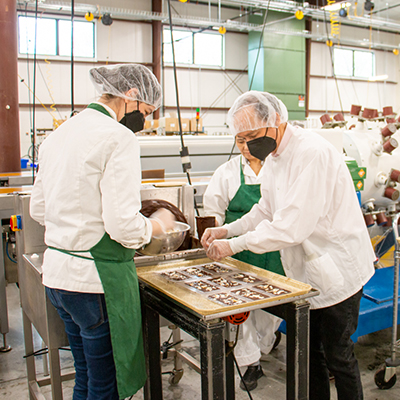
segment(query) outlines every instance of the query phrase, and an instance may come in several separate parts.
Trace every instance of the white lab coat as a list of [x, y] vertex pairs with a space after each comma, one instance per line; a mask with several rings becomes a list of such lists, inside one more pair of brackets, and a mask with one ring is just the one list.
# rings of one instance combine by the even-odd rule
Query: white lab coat
[[[135, 135], [128, 129], [116, 121], [116, 115], [112, 109], [103, 105], [113, 118], [95, 110], [87, 109], [65, 122], [42, 143], [39, 153], [39, 171], [32, 193], [30, 206], [31, 216], [46, 228], [45, 241], [47, 245], [68, 250], [88, 250], [100, 241], [106, 231], [110, 237], [128, 248], [138, 248], [150, 241], [152, 230], [151, 223], [139, 213], [141, 206], [140, 191], [141, 175], [139, 143]], [[103, 289], [94, 261], [77, 258], [48, 248], [45, 253], [43, 267], [43, 284], [48, 287], [80, 292], [103, 293]], [[90, 253], [82, 253], [85, 255], [90, 257]]]
[[264, 177], [261, 187], [262, 197], [259, 203], [254, 206], [251, 211], [239, 220], [227, 225], [230, 237], [243, 235], [229, 240], [234, 251], [246, 249], [256, 253], [261, 253], [280, 250], [283, 267], [287, 276], [309, 284], [320, 291], [320, 295], [310, 299], [311, 309], [324, 308], [341, 302], [359, 291], [374, 273], [373, 264], [375, 257], [366, 226], [358, 203], [350, 173], [340, 154], [330, 143], [317, 134], [300, 128], [296, 129], [288, 124], [287, 129], [292, 135], [285, 149], [276, 157], [268, 156], [264, 167], [268, 172]]
[[[257, 176], [244, 157], [238, 156], [221, 165], [217, 170], [216, 170], [211, 179], [203, 198], [204, 215], [209, 216], [215, 216], [219, 226], [223, 225], [225, 218], [225, 212], [230, 202], [234, 197], [240, 185], [240, 161], [242, 158], [243, 171], [246, 184], [260, 184], [265, 171], [264, 165]], [[270, 314], [260, 310], [251, 311], [249, 318], [241, 326], [243, 338], [239, 340], [235, 348], [235, 356], [240, 366], [246, 366], [259, 361], [261, 357], [261, 353], [268, 354], [271, 350], [275, 341], [275, 332], [279, 327], [282, 320]]]

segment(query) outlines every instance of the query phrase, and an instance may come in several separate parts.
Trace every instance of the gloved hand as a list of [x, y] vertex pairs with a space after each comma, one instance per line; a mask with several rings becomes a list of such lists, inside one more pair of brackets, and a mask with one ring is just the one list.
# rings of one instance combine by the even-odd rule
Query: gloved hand
[[207, 228], [204, 232], [201, 239], [201, 243], [203, 247], [207, 250], [213, 241], [217, 239], [225, 239], [227, 236], [228, 232], [226, 228], [220, 227], [216, 227], [212, 228]]
[[228, 240], [214, 240], [209, 247], [207, 252], [207, 256], [211, 259], [215, 261], [219, 261], [223, 258], [226, 257], [231, 256], [234, 254], [230, 247], [229, 242]]
[[169, 231], [173, 229], [176, 221], [174, 215], [168, 210], [164, 208], [160, 208], [149, 217], [151, 221], [153, 229], [152, 237], [158, 236]]

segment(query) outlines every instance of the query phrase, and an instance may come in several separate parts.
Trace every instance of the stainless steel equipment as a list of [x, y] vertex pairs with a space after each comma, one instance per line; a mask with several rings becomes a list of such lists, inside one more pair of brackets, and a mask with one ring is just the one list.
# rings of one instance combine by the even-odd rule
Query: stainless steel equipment
[[181, 246], [186, 234], [190, 229], [190, 225], [180, 222], [176, 222], [173, 230], [157, 237], [153, 237], [149, 243], [141, 248], [138, 252], [145, 255], [155, 255], [166, 254], [174, 251]]
[[[51, 384], [52, 400], [63, 400], [62, 387], [62, 381], [73, 379], [76, 373], [61, 374], [59, 354], [59, 348], [63, 346], [69, 346], [63, 322], [45, 294], [45, 289], [42, 283], [42, 271], [43, 253], [46, 248], [44, 241], [44, 228], [31, 218], [29, 212], [30, 195], [14, 194], [14, 201], [15, 213], [22, 216], [22, 230], [17, 232], [18, 266], [19, 283], [23, 320], [28, 383], [30, 400], [39, 400], [44, 399], [39, 387]], [[36, 374], [33, 339], [32, 334], [33, 325], [47, 346], [49, 358], [49, 378], [39, 379]]]

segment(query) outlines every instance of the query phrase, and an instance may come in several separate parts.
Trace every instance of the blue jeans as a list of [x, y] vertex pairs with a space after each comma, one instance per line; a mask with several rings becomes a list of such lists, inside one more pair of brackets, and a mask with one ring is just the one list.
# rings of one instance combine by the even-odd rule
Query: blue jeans
[[64, 323], [69, 342], [74, 359], [76, 373], [73, 400], [118, 400], [115, 366], [113, 356], [107, 312], [103, 294], [81, 293], [50, 288], [46, 287], [46, 292], [51, 302], [57, 310]]
[[354, 354], [354, 344], [350, 337], [357, 328], [360, 302], [362, 295], [362, 290], [342, 302], [330, 307], [310, 311], [310, 400], [330, 400], [329, 370], [334, 377], [338, 400], [363, 400], [363, 393], [358, 364]]

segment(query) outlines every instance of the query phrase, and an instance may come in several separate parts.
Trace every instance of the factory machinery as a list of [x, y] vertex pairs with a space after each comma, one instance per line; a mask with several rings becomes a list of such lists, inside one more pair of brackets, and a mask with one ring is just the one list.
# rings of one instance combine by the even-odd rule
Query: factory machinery
[[375, 383], [381, 389], [389, 389], [396, 383], [396, 368], [400, 363], [396, 360], [398, 304], [399, 266], [399, 227], [400, 203], [400, 149], [398, 145], [400, 138], [400, 118], [396, 119], [391, 107], [384, 107], [381, 116], [377, 110], [365, 108], [362, 112], [360, 106], [352, 106], [350, 113], [352, 117], [348, 124], [350, 129], [346, 129], [346, 122], [341, 114], [336, 115], [333, 120], [327, 115], [320, 117], [323, 125], [322, 134], [329, 137], [341, 136], [344, 154], [355, 184], [355, 188], [358, 193], [365, 221], [368, 228], [377, 258], [375, 274], [365, 286], [361, 302], [358, 328], [352, 339], [356, 341], [360, 336], [373, 332], [392, 327], [391, 358], [383, 360], [384, 364], [378, 369], [375, 375]]

